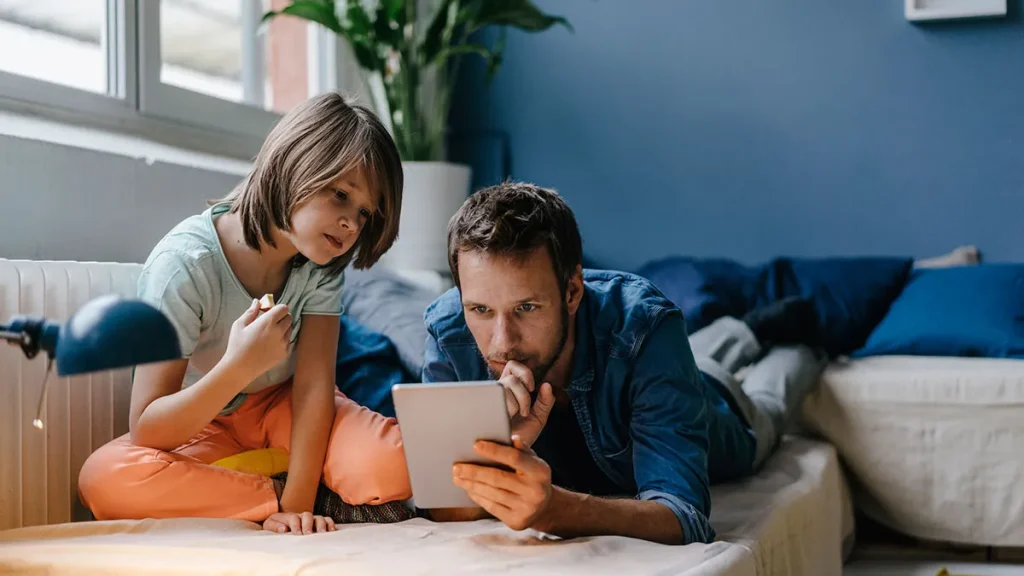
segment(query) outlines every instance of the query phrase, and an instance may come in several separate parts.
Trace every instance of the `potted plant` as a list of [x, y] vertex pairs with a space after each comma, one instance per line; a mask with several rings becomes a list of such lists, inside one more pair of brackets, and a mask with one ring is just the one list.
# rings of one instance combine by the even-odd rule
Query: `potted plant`
[[[510, 27], [537, 33], [558, 24], [570, 28], [566, 18], [545, 14], [529, 0], [432, 0], [430, 14], [419, 14], [417, 9], [424, 6], [424, 0], [295, 0], [280, 10], [265, 13], [264, 22], [284, 14], [313, 21], [343, 38], [351, 48], [373, 100], [373, 107], [392, 133], [401, 154], [406, 181], [401, 228], [403, 237], [389, 254], [391, 261], [405, 267], [447, 270], [445, 231], [448, 220], [469, 194], [470, 167], [447, 162], [446, 140], [449, 107], [462, 56], [484, 57], [491, 78], [501, 66], [506, 28]], [[476, 41], [476, 33], [489, 26], [499, 27], [498, 38], [490, 47]]]

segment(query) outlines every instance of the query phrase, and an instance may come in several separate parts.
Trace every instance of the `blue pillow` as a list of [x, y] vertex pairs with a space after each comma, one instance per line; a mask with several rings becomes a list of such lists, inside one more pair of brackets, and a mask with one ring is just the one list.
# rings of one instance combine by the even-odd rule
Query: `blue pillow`
[[820, 345], [831, 357], [846, 354], [861, 347], [902, 289], [912, 268], [912, 259], [900, 257], [880, 257], [776, 258], [758, 266], [746, 266], [732, 260], [673, 257], [649, 262], [637, 273], [649, 279], [682, 310], [691, 334], [723, 316], [741, 317], [751, 310], [790, 296], [803, 296], [813, 299], [819, 321]]
[[910, 258], [894, 257], [831, 257], [827, 258], [776, 258], [762, 268], [758, 284], [759, 288], [758, 307], [791, 296], [801, 296], [813, 299], [819, 322], [819, 345], [832, 357], [848, 353], [863, 346], [872, 331], [882, 319], [907, 282], [913, 263]]
[[887, 314], [870, 335], [865, 345], [850, 356], [899, 355], [1024, 358], [1024, 264], [984, 264], [982, 265], [915, 271], [901, 295], [895, 300]]
[[399, 354], [392, 342], [387, 337], [364, 326], [346, 314], [341, 316], [336, 367], [336, 387], [351, 400], [385, 416], [395, 416], [394, 405], [391, 396], [391, 388], [394, 384], [418, 381], [418, 375], [410, 375], [404, 368]]
[[649, 262], [638, 270], [637, 274], [648, 279], [683, 312], [688, 330], [691, 334], [705, 327], [722, 316], [741, 317], [756, 305], [758, 286], [758, 269], [745, 266], [732, 260], [717, 258], [696, 258], [675, 256]]

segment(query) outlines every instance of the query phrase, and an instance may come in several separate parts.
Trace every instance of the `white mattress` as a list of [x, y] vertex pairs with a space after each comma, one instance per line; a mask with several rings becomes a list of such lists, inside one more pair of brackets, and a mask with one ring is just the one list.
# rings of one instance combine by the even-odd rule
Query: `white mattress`
[[493, 521], [441, 525], [418, 519], [395, 525], [351, 525], [329, 534], [305, 536], [278, 535], [262, 532], [256, 524], [226, 520], [181, 520], [75, 523], [0, 531], [0, 573], [167, 575], [244, 573], [249, 574], [458, 574], [572, 574], [595, 576], [602, 574], [701, 574], [738, 576], [775, 574], [828, 576], [841, 574], [843, 540], [852, 533], [851, 507], [834, 449], [826, 443], [789, 438], [758, 476], [740, 484], [714, 487], [712, 520], [721, 540], [710, 545], [664, 546], [616, 536], [559, 541], [533, 532], [514, 532]]
[[993, 546], [1024, 546], [1024, 360], [895, 356], [868, 358], [834, 364], [826, 370], [819, 389], [807, 399], [803, 411], [804, 423], [835, 445], [849, 475], [856, 505], [868, 516], [899, 531], [922, 539]]

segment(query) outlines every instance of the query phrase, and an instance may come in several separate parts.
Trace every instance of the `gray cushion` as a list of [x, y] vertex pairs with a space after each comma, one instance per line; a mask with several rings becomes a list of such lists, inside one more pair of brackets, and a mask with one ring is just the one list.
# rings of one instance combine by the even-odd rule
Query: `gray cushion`
[[393, 271], [379, 265], [367, 270], [347, 269], [342, 299], [346, 314], [369, 329], [383, 334], [392, 341], [398, 352], [405, 369], [419, 378], [422, 370], [425, 344], [427, 334], [423, 317], [426, 307], [440, 294], [435, 291], [426, 289], [402, 277]]

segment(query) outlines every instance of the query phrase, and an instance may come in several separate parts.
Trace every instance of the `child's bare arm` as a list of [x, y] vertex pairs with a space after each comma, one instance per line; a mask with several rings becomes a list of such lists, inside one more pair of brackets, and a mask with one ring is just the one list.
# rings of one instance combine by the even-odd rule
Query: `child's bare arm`
[[312, 510], [318, 485], [323, 471], [327, 448], [335, 416], [335, 371], [340, 322], [338, 316], [324, 315], [305, 315], [296, 348], [296, 370], [293, 383], [291, 449], [288, 479], [281, 500], [281, 510], [288, 512], [302, 512]]
[[185, 443], [208, 425], [227, 404], [256, 377], [287, 356], [290, 337], [291, 324], [287, 306], [277, 306], [260, 316], [258, 304], [255, 300], [251, 307], [233, 324], [227, 351], [221, 361], [195, 384], [185, 389], [181, 389], [188, 361], [184, 359], [137, 367], [133, 386], [129, 424], [132, 442], [137, 445], [164, 450], [172, 450]]
[[181, 446], [201, 431], [248, 382], [241, 371], [227, 363], [221, 363], [194, 385], [185, 389], [181, 388], [188, 361], [183, 359], [164, 363], [140, 366], [136, 370], [132, 392], [129, 426], [132, 443], [141, 446], [169, 451]]

